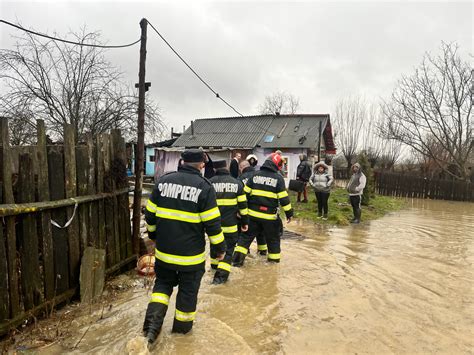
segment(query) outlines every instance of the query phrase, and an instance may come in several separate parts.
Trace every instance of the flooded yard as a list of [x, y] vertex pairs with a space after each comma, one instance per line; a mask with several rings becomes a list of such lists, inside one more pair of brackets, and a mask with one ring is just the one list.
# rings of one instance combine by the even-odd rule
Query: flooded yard
[[[243, 269], [234, 269], [227, 285], [211, 286], [211, 273], [207, 272], [202, 282], [197, 318], [193, 332], [185, 336], [171, 334], [174, 295], [163, 330], [152, 353], [161, 354], [247, 354], [255, 353], [312, 354], [355, 354], [418, 353], [473, 354], [474, 324], [474, 231], [474, 204], [415, 200], [405, 209], [374, 221], [342, 228], [326, 227], [295, 221], [287, 229], [305, 235], [305, 239], [289, 238], [282, 241], [282, 262], [278, 265], [268, 265], [262, 257], [255, 256], [255, 245]], [[139, 334], [149, 296], [145, 288], [138, 286], [121, 295], [119, 302], [99, 321], [100, 309], [91, 316], [80, 317], [70, 326], [73, 336], [61, 345], [57, 344], [44, 349], [43, 353], [124, 353], [129, 342]], [[79, 342], [77, 349], [70, 349]]]

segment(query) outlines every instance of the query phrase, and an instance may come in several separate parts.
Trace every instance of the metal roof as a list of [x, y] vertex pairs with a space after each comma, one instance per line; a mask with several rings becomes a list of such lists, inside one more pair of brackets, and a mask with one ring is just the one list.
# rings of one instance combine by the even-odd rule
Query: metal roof
[[[317, 144], [317, 139], [319, 132], [319, 123], [321, 120], [323, 131], [330, 115], [303, 114], [297, 115], [267, 115], [236, 117], [212, 118], [199, 119], [194, 121], [194, 135], [191, 134], [191, 127], [188, 127], [184, 133], [174, 142], [173, 147], [219, 147], [252, 148], [259, 146], [269, 148], [314, 148]], [[299, 140], [305, 135], [307, 138], [302, 140], [302, 145]]]

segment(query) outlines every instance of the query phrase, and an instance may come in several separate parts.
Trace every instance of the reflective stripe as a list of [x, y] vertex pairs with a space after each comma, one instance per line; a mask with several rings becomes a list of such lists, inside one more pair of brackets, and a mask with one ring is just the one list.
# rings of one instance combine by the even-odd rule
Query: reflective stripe
[[248, 251], [245, 247], [240, 246], [236, 246], [234, 250], [234, 252], [239, 252], [245, 255], [249, 252]]
[[203, 222], [211, 220], [220, 216], [220, 213], [218, 207], [214, 207], [206, 211], [199, 213], [200, 219]]
[[244, 192], [249, 193], [253, 192], [252, 191], [252, 189], [246, 185], [244, 187]]
[[147, 203], [146, 208], [149, 212], [154, 213], [156, 212], [157, 206], [157, 205], [152, 202], [150, 201], [152, 200], [148, 200]]
[[218, 269], [220, 269], [230, 272], [231, 266], [230, 264], [223, 262], [219, 262], [218, 267]]
[[176, 309], [175, 312], [175, 316], [176, 320], [181, 321], [183, 322], [194, 321], [195, 319], [196, 312], [183, 312]]
[[219, 260], [213, 258], [209, 259], [211, 260], [211, 265], [218, 265], [219, 264]]
[[247, 201], [246, 195], [244, 194], [242, 195], [237, 196], [237, 201], [239, 202], [243, 202]]
[[156, 212], [156, 216], [160, 218], [175, 220], [191, 223], [200, 223], [201, 221], [200, 217], [198, 213], [193, 213], [180, 210], [170, 209], [159, 207], [157, 207]]
[[237, 205], [237, 199], [235, 198], [231, 198], [233, 199], [216, 199], [218, 207], [219, 206], [230, 206]]
[[262, 245], [258, 245], [258, 250], [260, 251], [264, 251], [268, 250], [267, 245], [268, 244], [264, 244]]
[[269, 253], [268, 255], [268, 259], [275, 260], [280, 260], [280, 253]]
[[161, 293], [152, 293], [150, 303], [163, 303], [161, 304], [168, 305], [169, 303], [169, 297], [167, 294]]
[[277, 193], [272, 192], [263, 190], [259, 190], [253, 189], [251, 193], [252, 196], [260, 196], [277, 199], [278, 197]]
[[208, 237], [212, 245], [218, 244], [224, 241], [224, 236], [222, 230], [219, 234], [212, 236], [208, 236]]
[[233, 225], [235, 226], [222, 227], [222, 231], [225, 233], [233, 233], [238, 231], [238, 227], [237, 225]]
[[148, 232], [152, 232], [156, 231], [156, 225], [148, 225], [147, 223], [147, 230]]
[[288, 204], [284, 206], [282, 206], [282, 207], [284, 211], [288, 211], [292, 209], [291, 203]]
[[239, 212], [241, 216], [246, 215], [248, 215], [248, 209], [246, 208], [244, 209], [240, 209]]
[[164, 253], [155, 248], [155, 257], [160, 260], [166, 263], [186, 266], [199, 264], [205, 261], [205, 254], [204, 252], [200, 254], [192, 256], [185, 256], [175, 255]]
[[285, 189], [285, 191], [279, 192], [277, 195], [279, 199], [286, 197], [288, 197], [288, 193]]
[[271, 220], [275, 220], [277, 219], [277, 215], [275, 214], [267, 214], [252, 210], [253, 209], [249, 209], [248, 211], [250, 216], [251, 216], [262, 219]]

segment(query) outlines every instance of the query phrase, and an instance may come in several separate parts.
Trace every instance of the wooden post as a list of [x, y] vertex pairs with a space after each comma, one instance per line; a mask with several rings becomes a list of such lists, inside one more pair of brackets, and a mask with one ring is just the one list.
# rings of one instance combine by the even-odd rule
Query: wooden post
[[140, 23], [141, 31], [140, 59], [139, 64], [139, 80], [138, 87], [139, 91], [138, 106], [138, 115], [137, 130], [138, 134], [137, 145], [137, 150], [135, 158], [136, 163], [135, 168], [135, 184], [133, 210], [133, 245], [134, 253], [139, 254], [140, 223], [141, 215], [141, 206], [144, 160], [144, 129], [145, 107], [145, 94], [146, 90], [145, 83], [146, 44], [147, 40], [147, 19], [142, 19]]
[[[17, 257], [16, 242], [15, 217], [9, 217], [5, 219], [6, 225], [7, 256], [8, 264], [9, 285], [10, 305], [10, 313], [11, 319], [20, 313], [20, 303], [19, 294]], [[2, 169], [3, 203], [14, 203], [12, 183], [12, 166], [10, 145], [9, 141], [8, 120], [7, 118], [0, 118], [0, 140], [2, 151], [1, 157], [2, 159]]]
[[[104, 193], [104, 162], [103, 141], [104, 139], [102, 134], [96, 138], [96, 158], [97, 186], [97, 193]], [[105, 221], [104, 200], [100, 200], [97, 205], [98, 205], [98, 212], [97, 214], [99, 227], [98, 230], [98, 247], [102, 249], [106, 249]]]
[[[52, 230], [54, 267], [55, 266], [54, 294], [57, 295], [68, 290], [69, 286], [68, 242], [66, 230], [53, 226]], [[64, 199], [65, 195], [64, 163], [63, 150], [61, 146], [53, 146], [48, 149], [48, 166], [50, 197], [52, 201]], [[55, 209], [51, 211], [51, 219], [63, 226], [67, 220], [65, 209]]]
[[[9, 318], [10, 311], [8, 283], [8, 271], [7, 254], [6, 245], [3, 232], [3, 225], [0, 224], [0, 320], [4, 320]], [[2, 184], [0, 181], [0, 201], [1, 203], [3, 198], [2, 194], [3, 194]]]
[[[76, 167], [75, 148], [75, 132], [73, 124], [66, 124], [64, 127], [64, 155], [65, 177], [65, 188], [66, 198], [77, 197]], [[79, 230], [78, 217], [74, 216], [70, 225], [67, 229], [69, 248], [69, 274], [71, 286], [76, 286], [78, 282], [79, 278], [80, 251]], [[69, 221], [72, 217], [74, 212], [74, 207], [67, 208], [67, 218]]]
[[[107, 265], [110, 267], [116, 263], [115, 252], [116, 244], [115, 246], [114, 224], [113, 201], [111, 197], [104, 200], [104, 218], [106, 251]], [[109, 192], [113, 191], [112, 181], [110, 169], [111, 162], [110, 151], [110, 136], [104, 133], [101, 137], [101, 152], [103, 159], [103, 171], [104, 191]]]
[[[76, 149], [77, 182], [77, 192], [78, 196], [83, 196], [87, 195], [88, 191], [88, 184], [90, 172], [88, 150], [88, 146], [82, 145], [84, 146], [77, 146]], [[89, 215], [89, 207], [87, 204], [83, 204], [78, 207], [77, 211], [79, 222], [80, 250], [80, 254], [82, 255], [85, 248], [89, 246], [88, 243], [88, 237], [90, 228]]]
[[[44, 275], [44, 286], [45, 298], [48, 300], [54, 297], [55, 282], [54, 265], [53, 246], [51, 226], [51, 214], [49, 211], [45, 211], [40, 214], [40, 228], [42, 244]], [[49, 184], [48, 163], [47, 159], [46, 132], [44, 120], [37, 120], [37, 150], [38, 172], [38, 201], [50, 201]]]
[[[21, 223], [19, 228], [20, 236], [21, 274], [23, 296], [23, 300], [25, 311], [29, 310], [41, 303], [42, 299], [41, 282], [40, 283], [39, 266], [38, 244], [36, 220], [34, 214], [25, 214], [20, 219]], [[19, 158], [19, 179], [18, 183], [21, 188], [19, 191], [19, 202], [23, 203], [34, 202], [35, 198], [35, 185], [32, 156], [28, 153], [26, 154], [21, 154]]]
[[[97, 161], [97, 146], [94, 145], [93, 137], [90, 134], [87, 139], [87, 146], [89, 161], [88, 191], [88, 195], [93, 195], [97, 193], [96, 183]], [[99, 249], [99, 229], [104, 227], [99, 225], [98, 213], [99, 209], [98, 210], [99, 202], [91, 202], [89, 205], [89, 220], [90, 224], [89, 237], [88, 244], [89, 244]]]

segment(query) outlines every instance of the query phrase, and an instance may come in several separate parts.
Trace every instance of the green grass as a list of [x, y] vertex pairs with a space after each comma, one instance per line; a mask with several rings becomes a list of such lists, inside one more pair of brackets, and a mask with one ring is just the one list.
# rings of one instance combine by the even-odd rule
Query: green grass
[[[328, 220], [324, 220], [317, 218], [317, 205], [314, 190], [308, 187], [308, 203], [297, 203], [296, 198], [297, 194], [291, 191], [289, 192], [292, 205], [294, 209], [294, 217], [312, 221], [319, 224], [338, 225], [348, 225], [353, 217], [352, 210], [348, 198], [347, 190], [340, 188], [332, 189], [329, 199], [329, 207]], [[404, 200], [380, 195], [376, 195], [369, 200], [369, 206], [362, 206], [362, 221], [374, 220], [381, 217], [390, 212], [401, 209], [404, 205]]]

